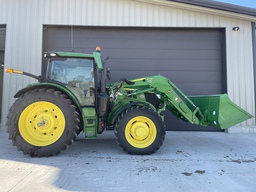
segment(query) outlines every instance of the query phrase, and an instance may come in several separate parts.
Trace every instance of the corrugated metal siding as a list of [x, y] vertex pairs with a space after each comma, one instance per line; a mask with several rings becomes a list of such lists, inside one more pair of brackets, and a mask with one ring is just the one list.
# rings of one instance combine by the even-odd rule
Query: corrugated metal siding
[[[239, 14], [230, 14], [218, 11], [211, 11], [209, 8], [209, 13], [206, 13], [207, 9], [194, 11], [189, 9], [187, 5], [183, 8], [169, 7], [166, 0], [166, 5], [146, 3], [127, 0], [75, 0], [54, 0], [35, 1], [33, 0], [1, 0], [0, 13], [0, 24], [7, 24], [7, 30], [5, 60], [6, 67], [10, 67], [22, 69], [36, 74], [40, 74], [42, 53], [42, 37], [43, 25], [60, 25], [123, 26], [178, 27], [221, 27], [226, 28], [227, 68], [227, 83], [228, 93], [232, 100], [252, 114], [255, 114], [254, 108], [255, 104], [253, 73], [253, 66], [251, 28], [251, 21], [239, 19]], [[23, 87], [28, 83], [33, 82], [32, 78], [4, 75], [4, 90], [9, 90], [4, 93], [3, 112], [3, 117], [5, 117], [9, 108], [15, 99], [11, 99], [17, 90]], [[254, 126], [254, 118], [241, 125]], [[231, 29], [235, 26], [239, 26], [240, 30], [236, 33]]]

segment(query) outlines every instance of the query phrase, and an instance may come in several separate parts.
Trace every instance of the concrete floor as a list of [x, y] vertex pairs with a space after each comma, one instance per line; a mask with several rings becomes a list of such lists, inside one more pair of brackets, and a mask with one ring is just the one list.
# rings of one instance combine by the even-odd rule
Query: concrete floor
[[167, 132], [166, 139], [162, 147], [156, 153], [149, 156], [142, 156], [128, 155], [119, 148], [115, 142], [114, 134], [110, 131], [104, 133], [94, 140], [84, 140], [81, 134], [72, 146], [57, 156], [46, 158], [33, 158], [24, 155], [15, 148], [7, 138], [9, 136], [5, 133], [0, 133], [0, 191], [6, 192], [23, 191], [43, 192], [48, 191], [65, 191], [120, 192], [124, 191], [149, 192], [165, 192], [169, 191], [178, 192], [209, 192], [214, 191], [218, 192], [222, 191], [229, 192], [256, 192], [256, 134], [229, 134], [222, 132], [215, 133], [209, 132]]

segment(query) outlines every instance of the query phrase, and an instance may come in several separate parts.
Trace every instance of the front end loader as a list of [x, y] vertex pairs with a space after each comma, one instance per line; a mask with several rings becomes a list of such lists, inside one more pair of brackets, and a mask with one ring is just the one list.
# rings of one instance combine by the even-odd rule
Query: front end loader
[[40, 76], [13, 69], [6, 69], [6, 72], [26, 75], [36, 79], [38, 83], [29, 84], [23, 89], [18, 91], [14, 96], [16, 99], [11, 108], [7, 117], [7, 124], [9, 136], [15, 146], [25, 154], [39, 157], [56, 155], [70, 146], [78, 135], [83, 131], [85, 139], [91, 139], [109, 129], [114, 129], [117, 144], [125, 151], [130, 154], [144, 155], [153, 153], [161, 147], [165, 138], [165, 128], [163, 112], [167, 109], [173, 113], [175, 117], [188, 123], [206, 126], [214, 126], [223, 129], [228, 128], [253, 117], [231, 101], [226, 94], [218, 95], [194, 96], [187, 96], [168, 79], [159, 75], [135, 79], [131, 80], [123, 79], [119, 82], [108, 84], [106, 80], [110, 73], [101, 57], [100, 47], [97, 47], [95, 52], [88, 54], [68, 52], [48, 52], [43, 55], [48, 60], [44, 70]]

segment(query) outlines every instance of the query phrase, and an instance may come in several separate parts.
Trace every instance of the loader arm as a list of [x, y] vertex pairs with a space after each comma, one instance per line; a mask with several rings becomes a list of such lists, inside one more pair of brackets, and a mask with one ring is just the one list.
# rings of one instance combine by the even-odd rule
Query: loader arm
[[193, 102], [179, 89], [168, 79], [162, 76], [158, 75], [157, 76], [153, 76], [142, 78], [131, 80], [134, 84], [130, 85], [124, 84], [124, 89], [129, 90], [129, 94], [127, 95], [131, 96], [139, 94], [148, 92], [149, 93], [153, 93], [159, 95], [160, 95], [162, 103], [162, 104], [178, 118], [189, 122], [193, 124], [202, 124], [206, 120], [205, 119], [200, 110], [197, 106], [195, 106]]
[[242, 109], [231, 101], [226, 94], [218, 95], [196, 96], [187, 96], [177, 87], [168, 79], [160, 75], [152, 76], [131, 80], [132, 83], [123, 82], [122, 88], [127, 91], [127, 95], [130, 97], [140, 94], [145, 93], [153, 93], [160, 96], [160, 101], [163, 106], [158, 109], [159, 113], [165, 109], [165, 107], [171, 112], [179, 119], [190, 122], [192, 124], [196, 124], [204, 126], [213, 126], [224, 129], [233, 126], [246, 120], [253, 117], [253, 116]]

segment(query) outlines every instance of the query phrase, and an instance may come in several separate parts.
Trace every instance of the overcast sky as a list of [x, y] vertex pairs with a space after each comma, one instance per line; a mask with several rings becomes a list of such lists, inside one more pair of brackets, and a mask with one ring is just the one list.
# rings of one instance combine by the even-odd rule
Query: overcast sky
[[233, 4], [243, 6], [252, 8], [256, 8], [256, 0], [217, 0], [215, 1], [219, 1], [221, 2]]

